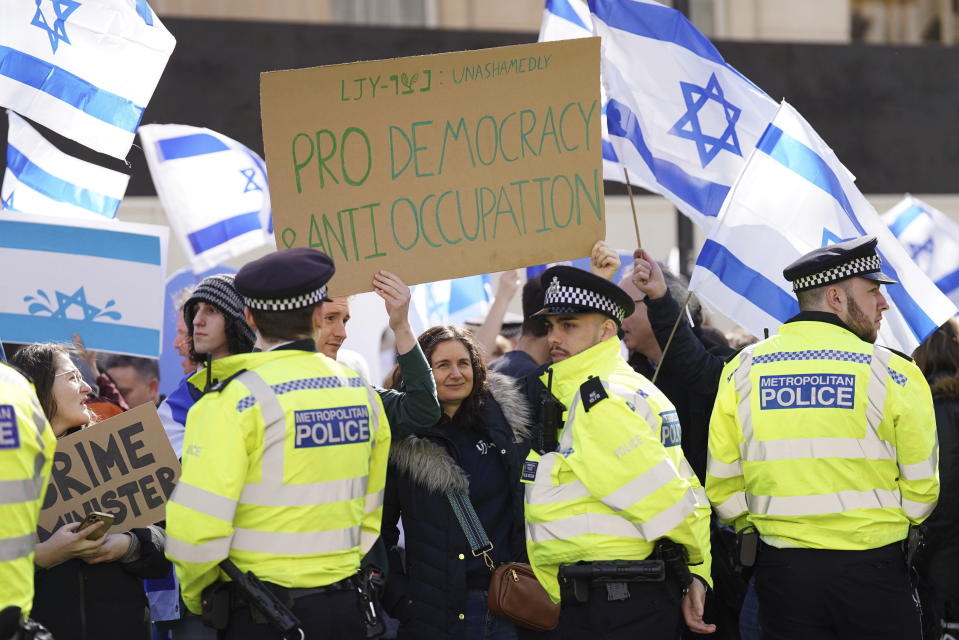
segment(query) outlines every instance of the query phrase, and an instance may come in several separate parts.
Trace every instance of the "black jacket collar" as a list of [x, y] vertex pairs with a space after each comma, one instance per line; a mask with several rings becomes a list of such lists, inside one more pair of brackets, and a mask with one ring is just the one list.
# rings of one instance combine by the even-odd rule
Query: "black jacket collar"
[[280, 346], [273, 349], [274, 351], [285, 350], [296, 350], [312, 352], [316, 352], [315, 342], [311, 339], [300, 339]]
[[835, 314], [829, 312], [813, 311], [802, 311], [785, 322], [787, 323], [807, 321], [822, 322], [835, 325], [853, 333], [852, 329], [847, 325]]

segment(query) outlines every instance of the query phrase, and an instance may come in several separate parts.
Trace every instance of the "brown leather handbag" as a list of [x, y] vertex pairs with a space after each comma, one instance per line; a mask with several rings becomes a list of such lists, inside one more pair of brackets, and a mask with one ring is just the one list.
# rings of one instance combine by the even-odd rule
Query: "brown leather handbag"
[[492, 574], [489, 588], [487, 605], [489, 610], [496, 615], [506, 618], [525, 628], [540, 631], [550, 631], [558, 625], [560, 614], [560, 605], [553, 602], [534, 574], [529, 564], [513, 562], [502, 564], [496, 567]]
[[493, 547], [466, 493], [450, 491], [446, 494], [456, 517], [469, 543], [474, 556], [482, 556], [485, 563], [492, 573], [488, 593], [487, 607], [494, 614], [509, 620], [519, 626], [538, 631], [552, 630], [558, 625], [560, 614], [560, 605], [553, 602], [544, 588], [538, 581], [529, 564], [511, 562], [495, 566], [489, 554]]

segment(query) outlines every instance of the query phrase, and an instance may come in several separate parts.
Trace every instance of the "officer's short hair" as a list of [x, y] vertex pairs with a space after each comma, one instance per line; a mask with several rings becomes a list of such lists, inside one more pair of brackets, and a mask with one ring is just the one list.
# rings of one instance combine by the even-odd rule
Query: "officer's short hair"
[[827, 287], [819, 287], [817, 288], [804, 290], [796, 292], [797, 299], [799, 304], [800, 310], [808, 310], [817, 307], [821, 302]]
[[306, 307], [285, 311], [271, 311], [252, 309], [250, 311], [259, 334], [264, 338], [274, 341], [282, 341], [297, 340], [312, 337], [313, 329], [313, 311], [319, 305], [313, 305]]
[[122, 355], [109, 355], [103, 358], [101, 368], [106, 370], [118, 367], [133, 367], [143, 381], [148, 382], [154, 379], [159, 379], [159, 365], [156, 359]]

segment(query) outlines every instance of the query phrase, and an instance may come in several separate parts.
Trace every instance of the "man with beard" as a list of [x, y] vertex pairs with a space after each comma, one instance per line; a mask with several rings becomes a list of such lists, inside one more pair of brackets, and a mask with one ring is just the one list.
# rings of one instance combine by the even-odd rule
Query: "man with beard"
[[930, 391], [923, 375], [907, 356], [874, 344], [887, 304], [879, 285], [897, 283], [882, 272], [876, 238], [867, 236], [816, 249], [789, 265], [783, 273], [797, 294], [801, 312], [783, 325], [776, 336], [745, 348], [724, 368], [710, 425], [706, 491], [719, 517], [740, 532], [755, 529], [761, 537], [755, 575], [763, 637], [775, 640], [799, 638], [917, 640], [921, 636], [919, 613], [912, 595], [902, 544], [912, 526], [920, 524], [934, 509], [939, 492], [935, 421]]

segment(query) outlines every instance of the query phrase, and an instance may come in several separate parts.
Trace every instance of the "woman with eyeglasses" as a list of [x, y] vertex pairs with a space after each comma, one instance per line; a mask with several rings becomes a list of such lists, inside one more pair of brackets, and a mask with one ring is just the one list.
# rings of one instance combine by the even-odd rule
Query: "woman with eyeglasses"
[[[36, 545], [35, 592], [32, 617], [47, 627], [58, 640], [80, 640], [110, 638], [150, 638], [150, 615], [142, 578], [163, 578], [169, 570], [169, 562], [163, 557], [164, 535], [162, 528], [154, 526], [122, 532], [111, 531], [97, 540], [87, 540], [88, 531], [78, 531], [79, 523], [69, 523], [62, 526], [48, 538]], [[42, 408], [57, 438], [96, 423], [97, 417], [88, 408], [86, 403], [91, 390], [70, 358], [65, 348], [56, 344], [41, 343], [23, 346], [11, 359], [11, 363], [33, 381]]]

